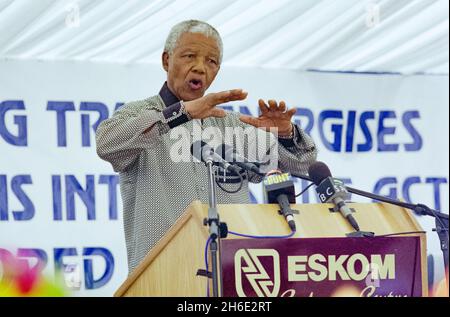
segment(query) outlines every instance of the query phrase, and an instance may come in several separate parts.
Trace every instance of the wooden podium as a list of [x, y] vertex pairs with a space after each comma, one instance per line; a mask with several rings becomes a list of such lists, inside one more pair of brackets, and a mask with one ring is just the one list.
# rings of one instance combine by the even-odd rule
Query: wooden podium
[[[208, 227], [203, 225], [203, 219], [207, 217], [209, 205], [194, 201], [166, 234], [148, 254], [136, 269], [128, 277], [113, 296], [174, 296], [178, 297], [193, 296], [205, 297], [206, 293], [206, 278], [202, 276], [196, 276], [197, 270], [205, 268], [204, 254], [206, 241], [208, 237]], [[290, 233], [286, 220], [278, 212], [279, 207], [275, 204], [218, 205], [220, 220], [227, 223], [229, 230], [252, 235], [286, 235]], [[367, 204], [357, 203], [347, 204], [356, 210], [354, 216], [362, 231], [370, 231], [378, 235], [383, 235], [402, 232], [412, 232], [423, 231], [411, 212], [399, 207], [380, 203]], [[320, 238], [345, 237], [347, 233], [354, 231], [348, 222], [340, 213], [330, 212], [331, 204], [302, 204], [292, 206], [293, 209], [299, 210], [300, 214], [295, 216], [297, 231], [293, 238]], [[427, 287], [426, 237], [425, 233], [416, 233], [409, 236], [420, 236], [420, 256], [422, 279], [422, 295], [427, 296]], [[230, 234], [226, 239], [235, 239]]]

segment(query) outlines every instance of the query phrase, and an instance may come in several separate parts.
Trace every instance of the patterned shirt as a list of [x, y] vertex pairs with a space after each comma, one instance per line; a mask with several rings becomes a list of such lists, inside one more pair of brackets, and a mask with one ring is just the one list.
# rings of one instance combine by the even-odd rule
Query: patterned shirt
[[[193, 200], [199, 200], [208, 204], [208, 176], [205, 164], [196, 160], [173, 160], [174, 156], [182, 149], [189, 151], [191, 142], [186, 142], [182, 137], [194, 136], [197, 130], [203, 131], [213, 127], [226, 136], [226, 127], [240, 127], [252, 132], [254, 136], [263, 137], [276, 143], [278, 157], [277, 164], [280, 169], [305, 174], [310, 164], [315, 161], [317, 153], [314, 141], [298, 126], [294, 124], [294, 137], [290, 139], [277, 139], [273, 134], [240, 122], [238, 113], [228, 112], [226, 118], [209, 118], [201, 120], [191, 120], [185, 111], [183, 103], [170, 91], [165, 83], [158, 95], [143, 100], [127, 103], [116, 111], [111, 118], [103, 121], [99, 126], [96, 133], [97, 154], [103, 159], [111, 163], [114, 170], [119, 173], [121, 194], [123, 203], [123, 214], [129, 273], [133, 271], [144, 258], [151, 248], [159, 241]], [[239, 192], [232, 194], [216, 188], [217, 204], [250, 204], [248, 182], [258, 183], [263, 179], [252, 172], [245, 172], [241, 175], [244, 180], [242, 188]], [[226, 190], [234, 190], [238, 188], [241, 178], [237, 175], [219, 172], [216, 178]], [[251, 137], [244, 142], [244, 148], [248, 149], [255, 144]], [[230, 143], [223, 140], [219, 142]]]

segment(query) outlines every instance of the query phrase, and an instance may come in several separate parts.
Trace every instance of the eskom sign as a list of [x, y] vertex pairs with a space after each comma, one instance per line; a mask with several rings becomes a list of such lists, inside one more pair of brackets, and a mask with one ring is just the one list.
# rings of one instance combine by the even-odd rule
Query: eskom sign
[[349, 280], [360, 281], [366, 279], [369, 273], [372, 280], [385, 279], [395, 279], [395, 254], [372, 254], [369, 258], [363, 254], [357, 253], [352, 255], [342, 255], [338, 256], [334, 255], [325, 256], [322, 254], [315, 254], [308, 256], [288, 256], [288, 281], [306, 281], [311, 280], [317, 282], [325, 280], [335, 281], [336, 280]]
[[422, 296], [422, 276], [419, 237], [377, 237], [375, 238], [312, 238], [284, 240], [280, 239], [266, 239], [262, 240], [242, 239], [223, 240], [221, 249], [222, 255], [222, 266], [224, 289], [224, 296], [238, 296], [242, 297], [251, 296], [265, 297], [286, 296], [329, 296], [337, 289], [342, 286], [353, 286], [361, 290], [361, 296]]

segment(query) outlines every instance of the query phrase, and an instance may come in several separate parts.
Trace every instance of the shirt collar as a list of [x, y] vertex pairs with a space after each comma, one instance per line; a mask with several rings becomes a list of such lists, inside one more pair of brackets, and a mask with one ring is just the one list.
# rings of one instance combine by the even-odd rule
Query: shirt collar
[[167, 84], [167, 82], [165, 82], [160, 91], [159, 94], [163, 101], [166, 107], [174, 104], [180, 101], [170, 90]]

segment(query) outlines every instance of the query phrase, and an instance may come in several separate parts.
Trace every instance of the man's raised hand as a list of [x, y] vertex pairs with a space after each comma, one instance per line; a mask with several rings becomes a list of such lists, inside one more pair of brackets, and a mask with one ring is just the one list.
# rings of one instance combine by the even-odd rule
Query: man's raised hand
[[192, 119], [202, 119], [210, 117], [217, 117], [222, 118], [226, 116], [226, 112], [222, 109], [216, 107], [217, 105], [232, 101], [243, 100], [247, 98], [247, 92], [245, 92], [241, 89], [235, 89], [231, 90], [215, 93], [210, 93], [198, 99], [190, 101], [184, 102], [186, 110]]

